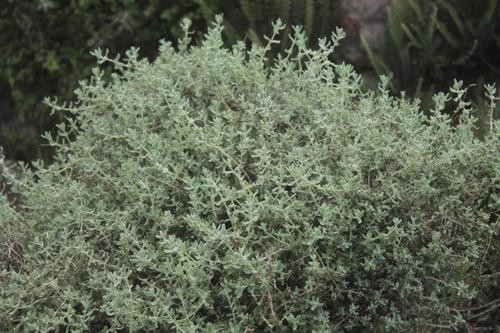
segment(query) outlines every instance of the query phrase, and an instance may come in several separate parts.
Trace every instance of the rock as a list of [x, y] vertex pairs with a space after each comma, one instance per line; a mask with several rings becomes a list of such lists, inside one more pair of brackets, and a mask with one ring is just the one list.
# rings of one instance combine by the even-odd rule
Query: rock
[[391, 0], [342, 0], [341, 5], [341, 24], [347, 35], [341, 46], [341, 50], [348, 60], [359, 66], [365, 66], [369, 64], [369, 61], [361, 43], [360, 34], [365, 38], [369, 45], [375, 49], [382, 48], [385, 42], [385, 24], [386, 10]]

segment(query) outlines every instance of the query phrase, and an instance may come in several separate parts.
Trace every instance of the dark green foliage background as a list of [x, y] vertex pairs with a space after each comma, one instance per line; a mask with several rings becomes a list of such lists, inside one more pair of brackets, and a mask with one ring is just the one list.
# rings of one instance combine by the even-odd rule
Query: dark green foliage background
[[[78, 103], [70, 108], [52, 104], [56, 111], [74, 114], [74, 123], [60, 127], [58, 138], [48, 139], [58, 151], [55, 162], [47, 167], [40, 162], [16, 176], [4, 169], [2, 173], [12, 184], [15, 202], [0, 195], [0, 331], [51, 332], [57, 331], [258, 332], [401, 332], [488, 330], [499, 328], [500, 212], [500, 123], [494, 120], [482, 141], [474, 138], [474, 121], [462, 97], [466, 89], [455, 83], [452, 94], [435, 96], [435, 112], [428, 118], [415, 102], [390, 96], [384, 81], [376, 92], [365, 92], [352, 66], [329, 62], [332, 46], [320, 42], [320, 51], [308, 50], [302, 37], [295, 37], [296, 51], [267, 68], [268, 49], [245, 50], [243, 42], [230, 51], [222, 48], [221, 27], [216, 25], [199, 48], [188, 48], [189, 39], [179, 43], [180, 52], [165, 42], [155, 63], [138, 60], [137, 50], [131, 50], [121, 62], [98, 55], [98, 60], [113, 63], [117, 71], [108, 85], [99, 71], [78, 90]], [[449, 104], [459, 116], [459, 122], [452, 126], [450, 117], [440, 112]]]
[[[478, 116], [482, 118], [479, 125], [484, 133], [485, 118], [488, 112], [481, 105], [484, 83], [500, 83], [500, 11], [500, 3], [496, 0], [473, 1], [463, 0], [393, 0], [388, 11], [387, 22], [387, 42], [383, 50], [372, 50], [365, 44], [373, 66], [378, 74], [390, 75], [392, 79], [391, 87], [394, 92], [405, 91], [412, 96], [421, 98], [427, 109], [432, 102], [432, 96], [435, 92], [446, 90], [452, 83], [454, 79], [459, 79], [471, 86], [467, 94], [479, 107]], [[500, 116], [497, 109], [496, 117]]]
[[41, 134], [48, 130], [54, 132], [55, 124], [61, 121], [61, 117], [49, 117], [48, 109], [42, 102], [46, 96], [56, 96], [63, 100], [71, 99], [79, 81], [88, 77], [95, 60], [89, 53], [98, 47], [110, 50], [111, 53], [122, 53], [132, 46], [141, 46], [143, 56], [154, 58], [159, 38], [174, 39], [178, 36], [180, 18], [186, 16], [197, 22], [196, 4], [191, 1], [171, 1], [149, 0], [145, 1], [119, 0], [102, 1], [98, 0], [46, 0], [24, 1], [2, 1], [0, 8], [0, 122], [0, 142], [9, 158], [27, 160], [38, 158], [48, 159], [51, 153], [47, 146], [41, 146]]
[[245, 38], [254, 43], [260, 45], [267, 43], [263, 37], [268, 36], [272, 31], [272, 22], [280, 18], [286, 26], [280, 36], [282, 42], [279, 49], [273, 52], [283, 52], [285, 48], [289, 47], [291, 42], [288, 38], [294, 26], [299, 25], [303, 27], [305, 33], [309, 40], [309, 45], [317, 45], [317, 39], [331, 34], [340, 23], [340, 1], [336, 0], [242, 0], [233, 1], [229, 0], [197, 0], [207, 22], [211, 22], [214, 16], [220, 13], [224, 13], [225, 35], [227, 41], [230, 45], [237, 41]]
[[51, 150], [39, 137], [47, 130], [55, 132], [55, 126], [62, 118], [48, 116], [48, 109], [42, 102], [43, 98], [56, 96], [63, 100], [71, 100], [78, 81], [88, 77], [94, 59], [89, 53], [97, 47], [109, 50], [111, 54], [122, 53], [131, 46], [141, 46], [141, 54], [151, 59], [156, 53], [159, 38], [175, 41], [180, 30], [179, 23], [182, 17], [189, 17], [199, 32], [205, 31], [208, 23], [212, 21], [215, 14], [225, 13], [227, 27], [225, 35], [226, 45], [247, 37], [249, 41], [260, 43], [263, 35], [271, 31], [271, 22], [281, 16], [287, 25], [283, 38], [290, 32], [292, 23], [305, 26], [308, 35], [312, 41], [329, 34], [338, 24], [335, 5], [338, 1], [314, 0], [235, 1], [173, 0], [168, 1], [152, 0], [143, 1], [125, 0], [39, 0], [35, 1], [4, 1], [0, 10], [0, 44], [2, 48], [0, 55], [0, 142], [9, 158], [28, 161], [38, 158], [50, 160]]

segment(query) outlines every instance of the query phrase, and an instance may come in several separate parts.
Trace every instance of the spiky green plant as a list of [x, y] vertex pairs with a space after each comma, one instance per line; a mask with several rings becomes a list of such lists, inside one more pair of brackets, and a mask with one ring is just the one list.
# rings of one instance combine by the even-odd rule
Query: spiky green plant
[[[423, 98], [426, 104], [430, 106], [432, 94], [449, 86], [454, 78], [462, 79], [468, 85], [476, 85], [480, 88], [486, 82], [499, 82], [500, 70], [500, 61], [498, 55], [500, 51], [500, 6], [497, 0], [474, 1], [460, 0], [403, 0], [393, 1], [387, 13], [387, 43], [384, 50], [372, 50], [367, 43], [363, 41], [373, 66], [379, 74], [391, 75], [393, 91], [398, 92], [403, 90], [412, 95]], [[480, 91], [472, 87], [471, 92], [480, 96]]]
[[500, 28], [497, 23], [500, 16], [500, 8], [497, 4], [497, 0], [487, 0], [483, 2], [474, 2], [462, 0], [405, 0], [401, 1], [393, 1], [387, 12], [388, 49], [379, 56], [375, 54], [367, 47], [375, 69], [382, 74], [393, 74], [395, 90], [405, 89], [409, 92], [419, 91], [424, 81], [437, 82], [448, 81], [456, 77], [466, 75], [471, 68], [477, 69], [482, 68], [481, 74], [487, 76], [486, 68], [491, 72], [500, 72], [498, 61], [493, 51], [500, 49]]

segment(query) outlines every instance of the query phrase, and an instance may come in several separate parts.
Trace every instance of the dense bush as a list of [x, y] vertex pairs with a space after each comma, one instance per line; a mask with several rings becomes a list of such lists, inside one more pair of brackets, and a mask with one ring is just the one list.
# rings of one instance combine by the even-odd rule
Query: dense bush
[[[177, 51], [168, 43], [162, 43], [159, 56], [153, 63], [138, 59], [136, 50], [130, 50], [124, 60], [110, 59], [97, 51], [99, 62], [112, 62], [117, 70], [110, 84], [105, 84], [100, 70], [77, 91], [78, 100], [71, 106], [53, 106], [55, 110], [72, 113], [76, 119], [67, 126], [60, 126], [59, 136], [50, 142], [58, 151], [56, 162], [46, 167], [37, 162], [35, 171], [25, 170], [16, 178], [4, 170], [18, 199], [10, 204], [4, 196], [0, 204], [0, 221], [2, 248], [0, 283], [0, 331], [46, 331], [266, 332], [327, 332], [463, 330], [498, 327], [499, 277], [500, 139], [498, 121], [492, 121], [489, 134], [480, 142], [472, 134], [474, 120], [463, 98], [464, 89], [457, 83], [449, 95], [436, 95], [434, 113], [429, 117], [422, 115], [416, 102], [389, 96], [385, 80], [377, 92], [363, 93], [359, 77], [348, 64], [333, 64], [328, 60], [340, 34], [321, 42], [318, 52], [306, 48], [300, 32], [293, 38], [295, 50], [269, 68], [265, 67], [267, 47], [247, 50], [241, 42], [230, 51], [222, 48], [220, 24], [213, 26], [200, 48], [188, 48], [189, 39], [182, 40]], [[438, 112], [448, 103], [455, 103], [461, 122], [454, 128], [449, 117]]]

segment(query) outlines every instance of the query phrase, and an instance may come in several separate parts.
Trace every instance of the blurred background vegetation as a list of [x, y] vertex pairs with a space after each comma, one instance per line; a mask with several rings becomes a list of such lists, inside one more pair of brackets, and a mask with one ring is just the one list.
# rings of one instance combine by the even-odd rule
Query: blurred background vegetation
[[53, 131], [56, 123], [61, 121], [60, 116], [50, 116], [48, 108], [42, 103], [44, 97], [51, 96], [64, 100], [70, 99], [79, 81], [87, 77], [95, 63], [89, 52], [98, 47], [110, 50], [111, 54], [122, 53], [131, 46], [136, 45], [141, 47], [143, 56], [154, 58], [159, 38], [174, 39], [179, 33], [179, 20], [185, 16], [192, 16], [194, 21], [198, 22], [196, 15], [197, 5], [189, 1], [170, 1], [152, 0], [144, 1], [122, 0], [32, 0], [10, 1], [3, 1], [0, 10], [0, 43], [2, 51], [0, 55], [0, 141], [8, 158], [28, 160], [38, 157], [46, 160], [50, 158], [51, 151], [41, 145], [40, 135], [47, 131]]
[[[303, 25], [313, 48], [318, 37], [329, 36], [338, 25], [354, 24], [342, 18], [342, 0], [142, 0], [22, 0], [18, 1], [4, 0], [0, 9], [0, 119], [0, 143], [8, 159], [30, 161], [37, 158], [50, 161], [51, 151], [42, 144], [41, 133], [55, 131], [55, 125], [63, 120], [60, 115], [50, 115], [48, 109], [42, 102], [45, 96], [57, 97], [60, 101], [70, 100], [79, 80], [86, 79], [95, 63], [91, 51], [96, 48], [109, 49], [110, 54], [122, 53], [132, 46], [140, 47], [142, 56], [154, 59], [160, 38], [175, 42], [181, 33], [180, 22], [185, 16], [193, 20], [193, 29], [202, 33], [217, 13], [224, 13], [226, 30], [224, 38], [229, 46], [239, 39], [262, 44], [264, 34], [269, 34], [272, 21], [281, 18], [287, 25], [283, 38], [292, 30], [291, 25]], [[387, 8], [385, 44], [374, 48], [361, 36], [347, 36], [358, 39], [364, 45], [369, 63], [357, 66], [360, 71], [392, 76], [392, 89], [395, 95], [404, 90], [408, 95], [421, 98], [425, 108], [429, 105], [430, 98], [435, 92], [447, 89], [454, 77], [463, 80], [466, 86], [471, 86], [471, 97], [480, 108], [480, 129], [487, 125], [488, 108], [482, 105], [483, 83], [500, 82], [500, 7], [497, 0], [472, 1], [462, 0], [393, 0]]]
[[469, 88], [469, 97], [478, 109], [479, 132], [486, 130], [489, 111], [483, 104], [484, 84], [500, 82], [500, 9], [497, 0], [470, 1], [466, 0], [394, 0], [387, 10], [386, 28], [387, 34], [385, 49], [376, 51], [372, 50], [368, 44], [364, 44], [374, 70], [379, 74], [392, 76], [392, 88], [394, 92], [405, 91], [411, 95], [420, 98], [425, 108], [429, 108], [434, 92], [447, 90], [456, 78], [463, 81]]

